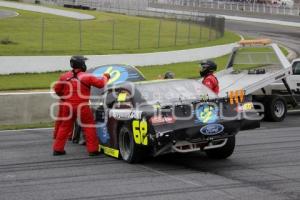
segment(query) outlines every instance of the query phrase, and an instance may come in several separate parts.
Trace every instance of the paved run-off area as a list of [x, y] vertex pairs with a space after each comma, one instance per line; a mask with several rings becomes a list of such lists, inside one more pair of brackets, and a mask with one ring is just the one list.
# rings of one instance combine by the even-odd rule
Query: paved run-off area
[[18, 13], [13, 11], [4, 10], [0, 9], [0, 19], [11, 17], [13, 17], [18, 16]]
[[300, 143], [299, 112], [289, 114], [286, 121], [282, 123], [263, 123], [261, 129], [252, 131], [240, 132], [237, 137], [237, 149], [231, 158], [222, 161], [210, 160], [204, 154], [196, 153], [184, 155], [176, 154], [154, 158], [150, 158], [142, 164], [131, 165], [119, 160], [102, 155], [96, 158], [89, 158], [83, 146], [68, 144], [66, 149], [68, 154], [62, 157], [52, 157], [51, 152], [51, 129], [41, 130], [6, 131], [0, 132], [0, 200], [27, 199], [129, 199], [173, 199], [211, 199], [215, 200], [222, 199], [244, 199], [248, 200], [269, 199], [275, 200], [290, 199], [300, 199]]
[[10, 8], [14, 8], [22, 10], [32, 11], [41, 13], [50, 14], [67, 17], [80, 20], [91, 20], [95, 18], [94, 16], [77, 12], [69, 11], [42, 6], [27, 4], [15, 2], [3, 1], [0, 0], [0, 6]]

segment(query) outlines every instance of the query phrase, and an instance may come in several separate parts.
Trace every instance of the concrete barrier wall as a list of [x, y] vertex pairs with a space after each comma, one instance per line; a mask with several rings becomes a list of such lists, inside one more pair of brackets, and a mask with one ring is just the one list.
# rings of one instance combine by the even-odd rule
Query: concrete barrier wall
[[[200, 60], [213, 58], [225, 55], [231, 53], [233, 48], [238, 45], [235, 43], [220, 45], [216, 46], [174, 51], [149, 53], [133, 54], [105, 55], [91, 55], [85, 56], [88, 58], [87, 65], [90, 69], [98, 66], [110, 64], [126, 64], [136, 66], [162, 65], [167, 64], [184, 62], [188, 62]], [[69, 60], [71, 56], [0, 56], [0, 74], [22, 73], [35, 72], [45, 72], [63, 70], [69, 70]]]
[[50, 92], [46, 93], [40, 92], [42, 93], [14, 93], [0, 94], [0, 106], [1, 104], [0, 110], [1, 114], [0, 115], [0, 125], [23, 124], [30, 124], [35, 123], [48, 122], [53, 121], [50, 116], [50, 110], [51, 104], [55, 103], [57, 100], [51, 96]]

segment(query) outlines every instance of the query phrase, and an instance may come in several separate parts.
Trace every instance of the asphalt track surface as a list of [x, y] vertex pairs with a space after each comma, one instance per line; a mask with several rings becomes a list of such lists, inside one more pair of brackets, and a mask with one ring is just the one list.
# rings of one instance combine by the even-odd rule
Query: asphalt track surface
[[[228, 30], [236, 32], [244, 36], [259, 37], [267, 37], [273, 39], [273, 41], [281, 44], [287, 47], [296, 52], [299, 57], [300, 53], [300, 28], [294, 27], [276, 25], [260, 23], [247, 22], [230, 20], [226, 20], [226, 27]], [[268, 14], [258, 13], [240, 12], [227, 10], [221, 10], [223, 9], [218, 10], [206, 8], [200, 8], [199, 12], [206, 14], [216, 14], [230, 16], [235, 16], [244, 17], [265, 19], [272, 20], [286, 21], [291, 22], [300, 22], [300, 16], [276, 15], [277, 14], [272, 15]]]
[[23, 3], [8, 1], [2, 1], [0, 0], [0, 6], [8, 8], [13, 8], [17, 9], [30, 11], [42, 13], [57, 15], [65, 17], [68, 17], [79, 20], [90, 20], [95, 18], [94, 16], [82, 13], [71, 11], [64, 10], [47, 7], [43, 6], [27, 4]]
[[[245, 36], [258, 37], [265, 37], [270, 38], [275, 42], [279, 43], [289, 48], [294, 51], [299, 55], [300, 51], [300, 28], [284, 26], [272, 25], [270, 24], [252, 23], [247, 22], [229, 21], [230, 20], [226, 21], [226, 29], [234, 31]], [[300, 18], [299, 16], [299, 20], [300, 22]]]
[[88, 157], [84, 147], [68, 143], [66, 148], [67, 155], [60, 157], [53, 157], [51, 147], [51, 129], [8, 131], [0, 131], [0, 200], [8, 200], [35, 199], [39, 200], [58, 199], [126, 199], [130, 200], [135, 199], [170, 199], [174, 200], [191, 199], [211, 199], [215, 200], [240, 199], [247, 200], [270, 199], [274, 200], [293, 199], [300, 200], [300, 130], [299, 126], [300, 112], [289, 113], [285, 123], [263, 123], [262, 128], [252, 131], [240, 132], [237, 136], [237, 146], [234, 154], [228, 160], [210, 160], [203, 153], [175, 154], [154, 158], [150, 158], [142, 164], [128, 164], [120, 160], [102, 155], [95, 158]]

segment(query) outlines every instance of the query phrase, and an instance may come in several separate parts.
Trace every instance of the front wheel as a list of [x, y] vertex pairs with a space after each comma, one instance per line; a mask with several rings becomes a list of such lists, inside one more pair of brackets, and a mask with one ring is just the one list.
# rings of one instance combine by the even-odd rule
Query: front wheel
[[227, 138], [227, 141], [225, 145], [219, 148], [208, 150], [205, 151], [208, 157], [215, 159], [225, 159], [232, 155], [234, 151], [235, 147], [235, 136], [234, 136]]
[[143, 155], [143, 149], [138, 145], [134, 142], [133, 134], [131, 130], [125, 125], [123, 125], [120, 130], [119, 135], [118, 142], [119, 140], [119, 150], [123, 160], [129, 163], [137, 163], [142, 161]]

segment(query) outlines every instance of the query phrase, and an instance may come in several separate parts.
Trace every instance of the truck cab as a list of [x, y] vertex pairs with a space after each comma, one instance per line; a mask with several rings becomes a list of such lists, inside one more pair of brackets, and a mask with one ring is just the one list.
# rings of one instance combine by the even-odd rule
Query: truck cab
[[298, 104], [300, 103], [300, 58], [296, 59], [292, 62], [292, 75], [287, 78], [287, 81], [294, 95], [296, 100], [297, 100]]

